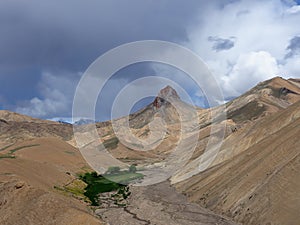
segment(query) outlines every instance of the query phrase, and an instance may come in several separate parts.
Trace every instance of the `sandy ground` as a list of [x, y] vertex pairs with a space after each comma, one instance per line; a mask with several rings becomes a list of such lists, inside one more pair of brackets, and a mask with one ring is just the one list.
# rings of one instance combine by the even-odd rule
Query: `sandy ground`
[[248, 133], [244, 134], [250, 143], [250, 148], [240, 142], [240, 154], [187, 180], [176, 185], [179, 191], [185, 193], [191, 201], [196, 202], [203, 206], [219, 214], [223, 214], [243, 224], [279, 224], [299, 225], [300, 189], [300, 141], [299, 137], [300, 131], [300, 101], [283, 111], [273, 115], [267, 118], [259, 124], [255, 125]]
[[222, 225], [236, 224], [229, 220], [221, 217], [195, 204], [188, 202], [185, 196], [176, 192], [174, 188], [170, 186], [169, 182], [166, 181], [155, 185], [140, 187], [135, 186], [130, 189], [132, 193], [127, 207], [123, 208], [116, 208], [100, 209], [96, 211], [103, 219], [111, 225], [164, 225], [168, 224], [177, 225], [217, 225], [215, 224]]
[[16, 158], [4, 158], [0, 159], [0, 225], [81, 225], [86, 224], [95, 225], [99, 225], [103, 224], [101, 220], [93, 215], [93, 212], [88, 208], [87, 203], [74, 198], [69, 195], [54, 188], [56, 186], [60, 187], [74, 179], [74, 174], [80, 171], [82, 167], [87, 166], [77, 149], [57, 138], [42, 138], [29, 141], [21, 142], [6, 149], [1, 151], [2, 154], [7, 153], [12, 150], [16, 151], [14, 154]]

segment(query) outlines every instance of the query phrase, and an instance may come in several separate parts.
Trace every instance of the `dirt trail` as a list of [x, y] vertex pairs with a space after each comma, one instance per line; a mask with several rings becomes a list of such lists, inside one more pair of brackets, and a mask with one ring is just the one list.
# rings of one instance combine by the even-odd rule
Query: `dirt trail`
[[140, 187], [131, 187], [131, 195], [128, 206], [125, 208], [116, 208], [102, 209], [97, 211], [102, 218], [111, 225], [164, 225], [168, 224], [177, 225], [211, 225], [223, 225], [236, 224], [229, 220], [213, 213], [210, 211], [195, 204], [188, 202], [185, 196], [176, 192], [174, 188], [170, 186], [169, 182], [164, 182], [155, 185]]

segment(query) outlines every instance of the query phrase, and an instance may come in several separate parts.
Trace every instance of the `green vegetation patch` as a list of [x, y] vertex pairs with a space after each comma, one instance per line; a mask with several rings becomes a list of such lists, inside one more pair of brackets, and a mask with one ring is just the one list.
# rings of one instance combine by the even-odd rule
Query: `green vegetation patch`
[[94, 206], [98, 206], [102, 203], [99, 202], [99, 194], [102, 193], [115, 191], [118, 193], [115, 195], [119, 195], [122, 196], [124, 200], [125, 199], [130, 195], [129, 188], [127, 184], [131, 181], [143, 178], [143, 175], [138, 173], [127, 171], [120, 171], [117, 173], [113, 174], [99, 175], [95, 172], [90, 173], [86, 173], [82, 175], [80, 175], [80, 179], [86, 183], [87, 185], [85, 189], [84, 195], [90, 200], [92, 205]]
[[278, 98], [282, 97], [281, 88], [277, 88], [269, 87], [272, 91], [272, 95], [277, 98]]
[[85, 198], [84, 191], [87, 186], [86, 183], [81, 180], [77, 179], [76, 179], [70, 183], [69, 184], [65, 186], [65, 190], [70, 193], [71, 193], [76, 197], [82, 199], [84, 199]]
[[78, 199], [87, 201], [88, 200], [86, 196], [84, 195], [85, 189], [87, 185], [86, 183], [81, 180], [76, 178], [77, 179], [72, 180], [71, 182], [67, 184], [62, 187], [58, 186], [55, 185], [54, 188], [55, 189], [62, 192], [62, 193], [67, 195], [71, 195], [76, 198]]
[[13, 155], [9, 154], [0, 154], [0, 159], [8, 158], [12, 159], [17, 158]]
[[103, 145], [106, 147], [104, 148], [113, 149], [117, 148], [119, 141], [120, 140], [116, 137], [115, 137], [108, 139], [103, 142]]
[[272, 95], [275, 97], [280, 98], [284, 97], [288, 94], [290, 93], [293, 94], [297, 94], [297, 93], [288, 89], [284, 87], [280, 88], [269, 87], [272, 91]]
[[[5, 158], [9, 158], [13, 159], [17, 157], [14, 154], [15, 152], [20, 150], [26, 148], [37, 146], [39, 146], [39, 144], [32, 144], [34, 145], [30, 145], [22, 146], [18, 147], [11, 150], [9, 152], [5, 154], [0, 154], [0, 159]], [[1, 149], [0, 151], [5, 151], [3, 150], [7, 149], [13, 145], [8, 145], [10, 146], [7, 146]]]
[[131, 180], [132, 181], [139, 179], [142, 179], [144, 175], [139, 173], [131, 172], [127, 172], [123, 174], [122, 173], [120, 174], [109, 175], [105, 175], [105, 177], [113, 182], [115, 182], [123, 184], [129, 184]]
[[31, 145], [21, 146], [14, 149], [10, 150], [11, 155], [12, 154], [22, 149], [27, 148], [38, 146], [40, 145], [38, 144], [35, 144]]
[[71, 155], [75, 155], [75, 152], [71, 151], [64, 151], [64, 153]]
[[266, 109], [264, 105], [260, 106], [258, 102], [254, 101], [255, 102], [250, 102], [244, 106], [236, 110], [237, 111], [229, 112], [227, 113], [227, 117], [228, 119], [232, 119], [235, 122], [241, 122], [258, 118]]
[[15, 144], [11, 144], [9, 145], [4, 147], [0, 149], [0, 151], [3, 151], [7, 149], [13, 145]]

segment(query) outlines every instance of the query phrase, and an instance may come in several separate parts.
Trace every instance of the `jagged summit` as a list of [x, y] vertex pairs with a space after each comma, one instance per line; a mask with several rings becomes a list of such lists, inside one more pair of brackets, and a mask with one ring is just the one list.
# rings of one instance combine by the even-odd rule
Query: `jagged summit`
[[169, 85], [165, 87], [166, 88], [161, 89], [159, 93], [158, 92], [158, 97], [162, 98], [166, 100], [167, 100], [171, 98], [180, 99], [180, 98], [175, 89], [174, 89], [170, 86]]
[[162, 89], [161, 89], [154, 101], [153, 104], [154, 107], [159, 108], [164, 104], [169, 101], [176, 100], [180, 100], [180, 98], [175, 89], [174, 89], [169, 85]]

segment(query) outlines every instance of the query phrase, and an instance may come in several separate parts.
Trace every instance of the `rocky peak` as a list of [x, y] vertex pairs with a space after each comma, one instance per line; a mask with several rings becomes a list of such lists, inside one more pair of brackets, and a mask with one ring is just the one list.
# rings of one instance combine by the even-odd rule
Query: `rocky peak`
[[175, 89], [174, 89], [169, 85], [162, 89], [161, 89], [154, 101], [153, 103], [154, 107], [159, 108], [165, 103], [170, 100], [179, 99], [181, 99], [180, 98]]
[[171, 98], [180, 99], [180, 98], [175, 89], [174, 89], [170, 86], [169, 85], [165, 87], [166, 88], [161, 89], [159, 93], [158, 92], [158, 97], [162, 98], [166, 100], [167, 100]]

